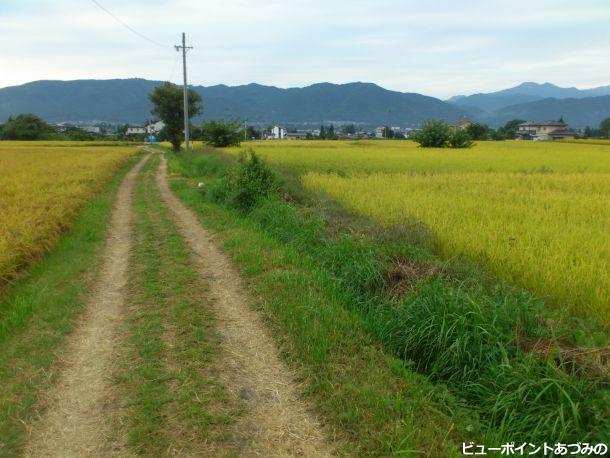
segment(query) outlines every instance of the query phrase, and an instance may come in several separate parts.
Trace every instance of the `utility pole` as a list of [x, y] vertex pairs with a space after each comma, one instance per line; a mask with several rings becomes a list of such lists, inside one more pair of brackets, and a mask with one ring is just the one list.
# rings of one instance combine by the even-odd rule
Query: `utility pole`
[[192, 49], [192, 47], [187, 47], [186, 44], [185, 34], [183, 31], [182, 36], [182, 45], [176, 45], [175, 47], [178, 52], [182, 49], [183, 59], [183, 91], [184, 113], [184, 124], [185, 146], [186, 151], [190, 151], [189, 136], [189, 123], [188, 100], [187, 73], [186, 58], [186, 53], [188, 49]]
[[244, 141], [247, 141], [247, 121], [244, 121]]

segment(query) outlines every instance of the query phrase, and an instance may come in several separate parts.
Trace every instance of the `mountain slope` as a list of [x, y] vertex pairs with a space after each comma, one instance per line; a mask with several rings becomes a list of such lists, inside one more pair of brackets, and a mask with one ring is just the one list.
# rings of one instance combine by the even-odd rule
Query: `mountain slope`
[[[208, 87], [198, 86], [193, 87], [204, 99], [204, 119], [239, 117], [253, 122], [270, 123], [276, 122], [295, 123], [348, 122], [370, 124], [386, 123], [403, 125], [416, 124], [428, 118], [440, 118], [451, 122], [467, 116], [466, 111], [435, 98], [413, 93], [403, 93], [390, 91], [369, 83], [354, 83], [339, 85], [327, 83], [322, 83], [303, 88], [283, 89], [255, 84], [232, 87], [221, 85]], [[50, 122], [69, 121], [105, 121], [117, 123], [139, 123], [151, 117], [147, 95], [159, 82], [139, 79], [113, 80], [40, 81], [12, 87], [0, 89], [0, 123], [9, 116], [25, 112], [35, 113]]]
[[500, 110], [508, 106], [526, 103], [549, 98], [563, 99], [570, 98], [583, 98], [610, 95], [610, 86], [604, 86], [596, 88], [580, 90], [574, 87], [564, 88], [548, 83], [541, 84], [530, 82], [526, 82], [515, 87], [491, 93], [480, 93], [467, 96], [457, 96], [447, 100], [451, 103], [463, 109], [475, 108], [489, 112]]
[[66, 81], [38, 81], [16, 86], [0, 89], [0, 122], [4, 120], [10, 115], [28, 112], [36, 114], [49, 122], [70, 121], [102, 121], [117, 122], [142, 121], [149, 117], [150, 105], [147, 99], [147, 94], [159, 83], [140, 79], [128, 79], [124, 80], [110, 80], [103, 82], [92, 80]]
[[554, 98], [549, 98], [527, 103], [519, 104], [506, 107], [497, 111], [489, 117], [489, 122], [494, 125], [501, 125], [512, 119], [539, 120], [551, 120], [558, 119], [562, 116], [567, 123], [572, 127], [577, 128], [583, 128], [588, 126], [597, 127], [602, 120], [610, 116], [610, 95], [594, 97], [558, 99]]

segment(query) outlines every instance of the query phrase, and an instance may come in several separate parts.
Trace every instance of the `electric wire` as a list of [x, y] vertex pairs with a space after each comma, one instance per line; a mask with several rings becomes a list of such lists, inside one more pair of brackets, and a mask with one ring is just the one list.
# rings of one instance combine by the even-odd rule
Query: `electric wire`
[[171, 47], [171, 46], [160, 43], [154, 40], [139, 32], [135, 29], [129, 25], [105, 7], [97, 0], [91, 0], [92, 2], [111, 17], [117, 22], [124, 27], [139, 37], [157, 46], [165, 48]]

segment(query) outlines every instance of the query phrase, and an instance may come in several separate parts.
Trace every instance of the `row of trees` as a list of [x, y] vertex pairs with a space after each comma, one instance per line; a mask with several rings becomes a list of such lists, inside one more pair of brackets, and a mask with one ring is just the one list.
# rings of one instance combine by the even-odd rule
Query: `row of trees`
[[423, 123], [422, 130], [417, 132], [412, 138], [423, 147], [434, 147], [441, 148], [445, 147], [456, 148], [468, 148], [474, 145], [474, 141], [515, 139], [519, 124], [526, 122], [517, 118], [508, 122], [502, 127], [494, 129], [484, 124], [473, 123], [462, 129], [455, 128], [443, 121], [437, 120], [430, 120]]
[[73, 141], [88, 140], [95, 140], [95, 136], [77, 127], [70, 127], [59, 133], [56, 128], [50, 125], [34, 114], [25, 113], [14, 117], [11, 116], [5, 123], [0, 125], [0, 139], [5, 140], [69, 140]]
[[[417, 142], [423, 147], [438, 147], [467, 148], [472, 146], [474, 141], [487, 140], [496, 140], [515, 139], [519, 124], [526, 122], [523, 120], [515, 119], [508, 122], [502, 127], [495, 129], [483, 124], [474, 123], [469, 125], [463, 129], [457, 129], [449, 125], [443, 121], [435, 120], [424, 122], [422, 130], [416, 133], [413, 138]], [[610, 138], [610, 118], [606, 118], [600, 124], [599, 129], [585, 129], [584, 134], [584, 138], [599, 137]]]
[[599, 128], [595, 129], [590, 127], [585, 128], [583, 135], [586, 138], [600, 138], [598, 137], [610, 138], [610, 117], [601, 121]]

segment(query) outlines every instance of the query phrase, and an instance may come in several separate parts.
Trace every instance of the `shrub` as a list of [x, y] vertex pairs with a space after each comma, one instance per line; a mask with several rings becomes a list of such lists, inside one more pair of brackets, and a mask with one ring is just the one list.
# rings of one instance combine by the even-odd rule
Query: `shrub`
[[201, 128], [203, 141], [214, 147], [220, 147], [239, 146], [242, 137], [242, 133], [240, 133], [240, 124], [236, 122], [232, 121], [225, 122], [224, 120], [214, 120], [203, 124]]
[[277, 179], [270, 168], [264, 161], [260, 159], [252, 149], [248, 149], [240, 154], [239, 161], [239, 166], [233, 179], [233, 184], [234, 194], [232, 198], [232, 205], [245, 212], [249, 211], [260, 198], [268, 196], [278, 189]]
[[469, 134], [466, 130], [460, 129], [456, 129], [451, 135], [448, 141], [447, 145], [452, 148], [469, 148], [473, 146], [473, 142]]
[[441, 148], [446, 146], [451, 136], [451, 129], [449, 125], [443, 121], [437, 120], [430, 120], [423, 123], [421, 131], [415, 134], [414, 139], [421, 147], [430, 148], [432, 147]]
[[[249, 212], [261, 199], [275, 194], [279, 186], [278, 180], [267, 164], [257, 156], [251, 148], [240, 153], [238, 167], [228, 169], [222, 176], [210, 184], [207, 192], [212, 201], [230, 206], [238, 209], [245, 213]], [[206, 171], [205, 175], [220, 173], [221, 164], [207, 159], [198, 168], [209, 167], [213, 168]], [[192, 169], [196, 167], [194, 163], [186, 166]], [[200, 169], [199, 176], [204, 176]]]
[[468, 125], [465, 130], [468, 134], [472, 140], [488, 140], [493, 137], [495, 131], [486, 125], [478, 123], [473, 123]]

